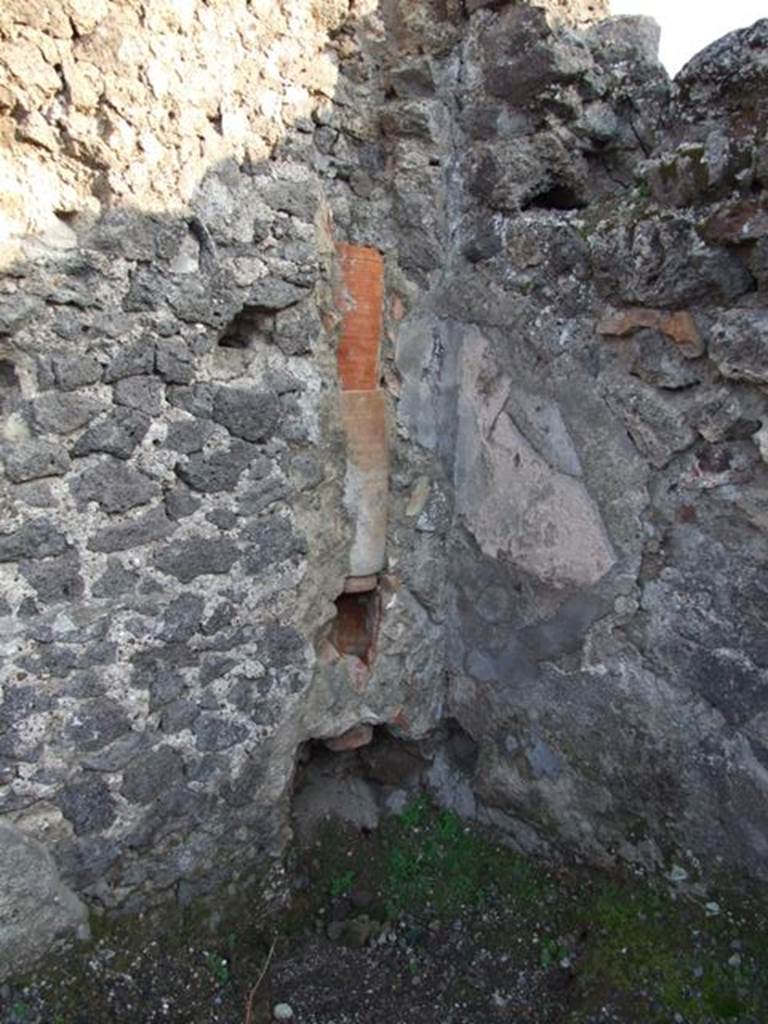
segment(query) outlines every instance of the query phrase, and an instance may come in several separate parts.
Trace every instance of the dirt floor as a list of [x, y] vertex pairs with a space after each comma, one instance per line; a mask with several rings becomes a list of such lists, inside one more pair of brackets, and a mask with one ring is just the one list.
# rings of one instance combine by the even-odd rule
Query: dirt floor
[[276, 1018], [300, 1024], [583, 1024], [667, 1022], [671, 1024], [764, 1024], [768, 1019], [768, 933], [762, 906], [742, 898], [738, 914], [724, 896], [700, 895], [690, 879], [658, 882], [603, 876], [570, 865], [554, 870], [529, 862], [418, 797], [399, 816], [387, 819], [372, 833], [331, 823], [289, 863], [292, 905], [276, 918], [265, 919], [247, 897], [203, 909], [170, 910], [153, 920], [121, 919], [100, 925], [92, 944], [52, 963], [35, 976], [0, 987], [0, 1023], [11, 1024], [94, 1024], [168, 1022], [191, 1024], [264, 1024]]

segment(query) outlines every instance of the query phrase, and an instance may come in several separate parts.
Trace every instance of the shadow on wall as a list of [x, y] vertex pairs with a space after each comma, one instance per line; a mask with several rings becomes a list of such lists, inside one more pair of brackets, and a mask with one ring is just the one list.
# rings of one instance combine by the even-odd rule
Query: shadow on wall
[[340, 36], [376, 8], [370, 0], [333, 0], [302, 4], [256, 0], [229, 0], [215, 10], [205, 3], [144, 2], [128, 5], [117, 0], [62, 8], [8, 0], [0, 14], [0, 36], [4, 41], [0, 105], [5, 143], [0, 165], [3, 194], [0, 204], [0, 253], [6, 267], [16, 251], [25, 256], [24, 234], [57, 248], [73, 244], [72, 227], [95, 221], [104, 209], [129, 205], [154, 214], [183, 216], [201, 181], [226, 159], [250, 165], [268, 159], [289, 130], [335, 99]]

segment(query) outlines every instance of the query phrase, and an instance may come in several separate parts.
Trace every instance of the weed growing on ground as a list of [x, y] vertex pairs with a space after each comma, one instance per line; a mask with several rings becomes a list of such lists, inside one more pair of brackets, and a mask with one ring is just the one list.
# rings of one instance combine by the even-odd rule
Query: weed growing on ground
[[347, 895], [354, 884], [355, 878], [355, 872], [351, 870], [346, 870], [339, 874], [332, 877], [329, 883], [329, 891], [331, 898], [339, 898]]
[[437, 811], [431, 807], [426, 797], [421, 796], [408, 805], [400, 816], [383, 824], [383, 863], [382, 881], [387, 912], [391, 918], [406, 912], [413, 914], [428, 911], [442, 917], [456, 914], [465, 909], [481, 909], [493, 899], [515, 904], [518, 910], [531, 909], [544, 897], [551, 885], [545, 874], [505, 847], [491, 843], [475, 829], [469, 827], [451, 810]]
[[229, 961], [217, 954], [206, 951], [203, 955], [204, 962], [206, 967], [218, 985], [223, 986], [229, 982], [230, 978]]

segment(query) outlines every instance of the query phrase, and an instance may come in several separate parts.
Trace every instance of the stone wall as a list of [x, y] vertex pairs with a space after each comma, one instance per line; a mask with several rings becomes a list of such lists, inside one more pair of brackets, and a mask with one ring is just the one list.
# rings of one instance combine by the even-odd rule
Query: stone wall
[[[65, 3], [57, 15], [18, 0], [3, 11], [4, 275], [0, 281], [0, 431], [3, 465], [0, 541], [0, 808], [7, 848], [33, 859], [40, 892], [65, 891], [68, 919], [47, 919], [29, 940], [30, 956], [65, 927], [82, 928], [81, 903], [132, 910], [169, 896], [183, 901], [269, 865], [286, 847], [295, 759], [306, 740], [335, 738], [337, 750], [383, 724], [396, 736], [421, 738], [450, 717], [475, 740], [480, 756], [469, 780], [431, 745], [435, 790], [533, 852], [563, 849], [602, 864], [622, 858], [650, 870], [723, 866], [764, 878], [766, 709], [762, 619], [765, 553], [764, 238], [766, 72], [760, 58], [767, 23], [709, 49], [671, 85], [656, 60], [657, 28], [644, 19], [613, 19], [585, 28], [595, 5], [428, 2], [334, 3]], [[341, 322], [338, 242], [378, 249], [385, 263], [381, 388], [391, 424], [387, 564], [361, 627], [341, 601], [353, 536], [335, 354]], [[362, 647], [343, 640], [364, 625]]]
[[[297, 751], [309, 738], [333, 738], [361, 722], [396, 722], [419, 734], [433, 725], [441, 680], [438, 630], [395, 574], [384, 582], [376, 666], [332, 646], [336, 606], [349, 570], [352, 523], [343, 499], [347, 459], [339, 407], [335, 348], [339, 322], [337, 242], [345, 239], [392, 252], [385, 161], [375, 102], [385, 29], [361, 4], [197, 4], [111, 4], [57, 17], [22, 2], [4, 10], [6, 163], [19, 188], [6, 190], [6, 272], [0, 285], [0, 368], [2, 437], [0, 799], [6, 847], [27, 854], [40, 897], [65, 885], [92, 904], [133, 911], [168, 895], [184, 901], [267, 865], [285, 848]], [[14, 962], [36, 954], [67, 922], [51, 914], [24, 939], [13, 933]], [[75, 898], [62, 900], [73, 929], [82, 927], [82, 909]], [[364, 30], [374, 51], [361, 71], [356, 32]], [[29, 134], [43, 119], [49, 130], [41, 142]], [[0, 899], [21, 915], [14, 889]], [[54, 861], [62, 883], [39, 869]], [[55, 859], [40, 860], [39, 842]]]
[[450, 550], [459, 629], [454, 631], [449, 707], [482, 747], [474, 784], [491, 818], [527, 849], [544, 850], [554, 840], [599, 863], [629, 862], [647, 870], [726, 871], [768, 877], [765, 613], [766, 526], [765, 225], [768, 22], [711, 46], [687, 66], [670, 88], [656, 60], [655, 30], [647, 21], [624, 19], [599, 24], [581, 36], [551, 35], [540, 13], [511, 7], [485, 23], [472, 21], [465, 45], [472, 56], [464, 101], [470, 126], [458, 176], [462, 187], [461, 258], [444, 297], [456, 345], [455, 525]]

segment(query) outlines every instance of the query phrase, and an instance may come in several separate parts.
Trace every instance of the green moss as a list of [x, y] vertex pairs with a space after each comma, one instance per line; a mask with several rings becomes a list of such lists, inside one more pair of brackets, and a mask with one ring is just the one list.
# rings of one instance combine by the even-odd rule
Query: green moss
[[492, 899], [499, 899], [521, 911], [525, 908], [531, 911], [548, 885], [543, 872], [505, 847], [492, 843], [477, 830], [467, 827], [453, 811], [436, 811], [423, 797], [408, 806], [401, 816], [385, 825], [383, 841], [384, 862], [383, 882], [384, 896], [388, 914], [393, 917], [406, 912], [417, 914], [427, 912], [439, 915], [453, 915], [467, 908], [482, 908]]
[[331, 879], [329, 885], [329, 893], [332, 898], [336, 898], [347, 895], [354, 883], [355, 879], [355, 873], [351, 870], [345, 870]]
[[591, 989], [600, 993], [605, 987], [629, 994], [647, 992], [648, 1020], [668, 1021], [670, 1013], [680, 1013], [689, 1024], [702, 1024], [715, 1020], [763, 1021], [768, 1013], [768, 980], [765, 938], [762, 928], [738, 927], [729, 916], [708, 917], [704, 910], [692, 902], [672, 899], [670, 892], [660, 886], [649, 884], [600, 883], [593, 898], [576, 909], [576, 918], [589, 929], [580, 968], [580, 979], [587, 998]]

